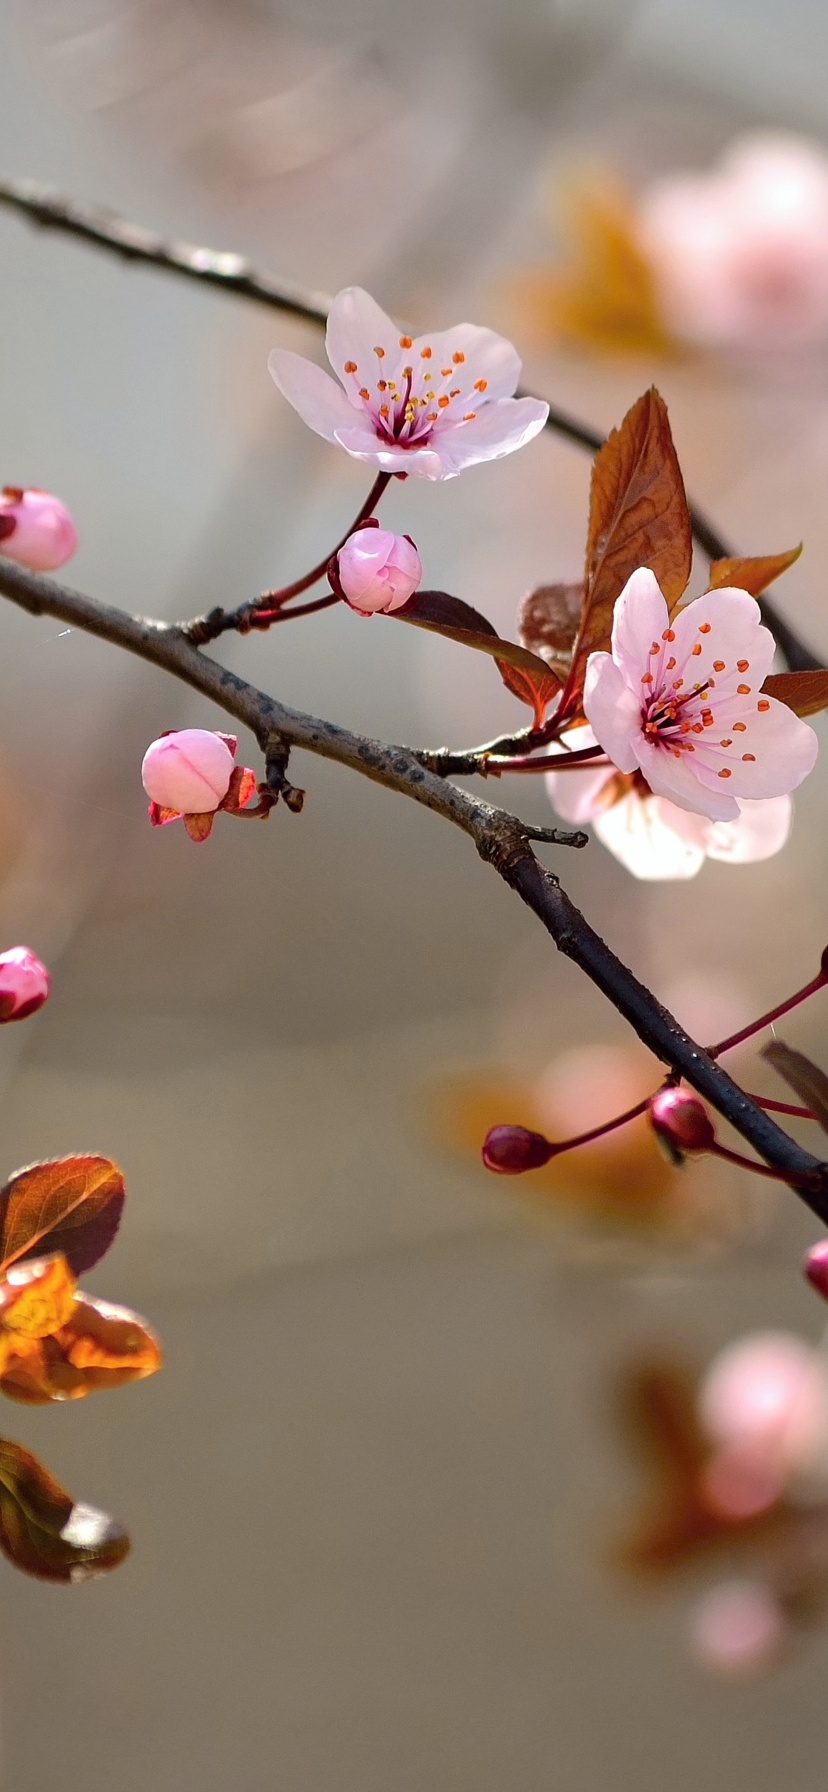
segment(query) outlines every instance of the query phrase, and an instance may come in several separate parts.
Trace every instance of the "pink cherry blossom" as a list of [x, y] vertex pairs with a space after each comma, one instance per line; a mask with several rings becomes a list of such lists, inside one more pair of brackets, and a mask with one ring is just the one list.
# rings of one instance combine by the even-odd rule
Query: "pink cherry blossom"
[[166, 733], [150, 745], [142, 762], [142, 779], [146, 793], [159, 808], [174, 811], [180, 814], [214, 812], [227, 793], [234, 768], [235, 741], [232, 752], [227, 738], [215, 732], [199, 729], [187, 729]]
[[37, 488], [5, 487], [0, 495], [0, 553], [35, 571], [52, 571], [64, 564], [77, 550], [77, 535], [71, 516], [61, 500]]
[[[733, 821], [711, 821], [707, 817], [689, 813], [668, 800], [648, 793], [643, 780], [620, 779], [614, 767], [605, 766], [569, 772], [549, 772], [545, 781], [552, 804], [562, 819], [581, 824], [591, 821], [604, 846], [638, 879], [650, 881], [686, 880], [697, 875], [707, 858], [732, 863], [758, 862], [779, 852], [789, 836], [793, 807], [789, 796], [739, 803], [739, 816]], [[562, 746], [574, 749], [596, 744], [591, 728], [578, 728], [562, 736]]]
[[380, 612], [390, 613], [402, 607], [421, 583], [422, 567], [417, 549], [411, 539], [379, 528], [363, 527], [353, 533], [338, 553], [336, 571], [341, 594], [353, 609], [365, 616]]
[[759, 1581], [734, 1579], [722, 1583], [704, 1596], [697, 1604], [691, 1621], [691, 1641], [693, 1652], [701, 1666], [726, 1678], [749, 1678], [772, 1667], [782, 1652], [789, 1633], [785, 1613], [771, 1590]]
[[735, 141], [716, 169], [703, 176], [669, 176], [655, 183], [639, 202], [639, 234], [642, 247], [654, 271], [664, 319], [677, 335], [698, 343], [768, 348], [817, 340], [828, 334], [828, 157], [820, 147], [794, 136], [764, 132]]
[[822, 1354], [791, 1333], [751, 1333], [725, 1348], [711, 1363], [701, 1384], [698, 1399], [699, 1415], [707, 1435], [721, 1450], [740, 1453], [744, 1460], [764, 1461], [789, 1476], [812, 1472], [825, 1464], [828, 1447], [828, 1364]]
[[776, 649], [771, 632], [761, 625], [759, 606], [746, 592], [731, 587], [713, 591], [688, 604], [671, 619], [654, 574], [644, 567], [631, 576], [615, 605], [611, 653], [599, 652], [588, 656], [583, 707], [597, 740], [619, 772], [640, 772], [655, 795], [710, 820], [734, 821], [740, 814], [739, 801], [783, 796], [801, 783], [814, 766], [818, 742], [812, 729], [783, 704], [761, 692]]
[[522, 364], [512, 344], [491, 330], [467, 324], [413, 338], [402, 332], [363, 289], [350, 286], [335, 297], [328, 319], [326, 348], [337, 382], [313, 363], [287, 350], [274, 350], [269, 359], [270, 373], [286, 398], [313, 430], [357, 458], [389, 473], [403, 473], [434, 480], [452, 477], [473, 464], [503, 457], [531, 440], [544, 427], [549, 405], [533, 398], [514, 398]]
[[22, 946], [9, 949], [0, 955], [0, 1023], [20, 1020], [36, 1012], [47, 1000], [51, 988], [49, 972], [32, 951]]

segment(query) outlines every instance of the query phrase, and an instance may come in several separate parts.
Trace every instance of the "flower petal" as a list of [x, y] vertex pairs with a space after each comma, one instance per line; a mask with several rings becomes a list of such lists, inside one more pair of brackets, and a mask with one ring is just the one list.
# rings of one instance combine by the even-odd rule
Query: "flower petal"
[[669, 621], [667, 607], [654, 573], [646, 567], [635, 571], [627, 581], [615, 604], [612, 633], [612, 655], [639, 700], [642, 690], [642, 675], [649, 670], [660, 671], [659, 661], [651, 668], [650, 646], [657, 643], [663, 656], [662, 638]]
[[717, 822], [710, 825], [706, 855], [712, 859], [736, 863], [756, 862], [771, 857], [783, 847], [789, 835], [793, 808], [790, 796], [785, 795], [763, 801], [745, 801], [740, 804], [740, 814], [737, 820], [729, 823]]
[[[333, 300], [328, 318], [326, 337], [326, 349], [330, 363], [349, 395], [353, 388], [353, 402], [359, 407], [358, 390], [361, 385], [374, 389], [378, 375], [395, 378], [403, 361], [411, 358], [412, 350], [403, 351], [400, 345], [400, 330], [366, 290], [355, 286], [342, 289]], [[346, 364], [356, 363], [356, 372], [346, 373]], [[384, 351], [380, 368], [376, 351], [378, 347]]]
[[771, 666], [775, 650], [774, 636], [761, 623], [761, 613], [755, 599], [741, 589], [725, 587], [705, 594], [678, 611], [671, 622], [675, 637], [670, 651], [676, 662], [675, 674], [690, 682], [709, 685], [711, 707], [717, 712], [720, 705], [737, 693], [738, 685], [748, 682], [754, 692], [758, 691]]
[[629, 773], [638, 768], [640, 747], [642, 741], [640, 697], [633, 692], [623, 673], [609, 653], [590, 654], [587, 662], [584, 691], [584, 710], [596, 738], [618, 770]]
[[454, 368], [452, 380], [471, 395], [475, 393], [475, 382], [485, 380], [485, 389], [480, 395], [480, 405], [510, 397], [514, 394], [520, 375], [522, 363], [514, 346], [505, 338], [485, 327], [464, 323], [446, 330], [416, 337], [406, 357], [415, 365], [425, 357], [434, 370], [436, 386], [443, 369]]
[[422, 448], [407, 449], [388, 445], [367, 424], [362, 426], [351, 423], [348, 427], [339, 427], [332, 439], [354, 458], [374, 465], [386, 472], [404, 472], [412, 476], [436, 480], [446, 477], [439, 457], [432, 443]]
[[655, 797], [642, 799], [634, 790], [628, 796], [595, 819], [595, 831], [602, 842], [633, 875], [642, 880], [685, 880], [696, 876], [704, 861], [707, 823], [702, 818], [683, 814], [670, 803]]
[[710, 779], [702, 780], [698, 764], [699, 754], [690, 755], [677, 749], [675, 753], [661, 746], [655, 747], [641, 734], [638, 745], [638, 763], [648, 784], [656, 795], [665, 797], [686, 811], [705, 816], [712, 820], [733, 820], [738, 816], [739, 808], [734, 795], [729, 793], [715, 775]]
[[472, 421], [435, 428], [429, 445], [439, 457], [443, 477], [452, 477], [471, 465], [501, 458], [524, 446], [544, 428], [549, 410], [548, 403], [531, 398], [515, 399], [507, 398], [486, 405]]
[[[727, 782], [728, 792], [737, 798], [762, 799], [779, 797], [798, 787], [813, 769], [818, 753], [818, 739], [813, 729], [785, 705], [772, 698], [760, 697], [739, 712], [740, 730], [720, 735], [718, 726], [699, 739], [694, 757], [694, 768], [700, 783], [713, 790], [720, 781]], [[717, 709], [717, 723], [727, 726]]]
[[[545, 775], [546, 788], [551, 803], [561, 818], [576, 823], [590, 822], [605, 806], [601, 801], [601, 794], [616, 775], [615, 770], [606, 767], [592, 768], [587, 764], [580, 771], [557, 772], [551, 771]], [[587, 726], [565, 731], [561, 738], [561, 747], [572, 751], [597, 745], [592, 729]]]
[[288, 401], [311, 429], [329, 441], [335, 441], [337, 429], [354, 425], [354, 408], [341, 388], [325, 371], [306, 359], [290, 351], [276, 349], [269, 356], [268, 367], [272, 378]]

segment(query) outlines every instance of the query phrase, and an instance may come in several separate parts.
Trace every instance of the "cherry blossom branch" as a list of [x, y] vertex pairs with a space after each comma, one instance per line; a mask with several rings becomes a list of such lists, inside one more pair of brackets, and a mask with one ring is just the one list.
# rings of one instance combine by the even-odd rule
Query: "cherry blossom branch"
[[253, 732], [264, 754], [269, 781], [277, 795], [283, 790], [289, 750], [294, 746], [339, 763], [423, 805], [461, 829], [471, 838], [480, 854], [538, 917], [559, 949], [592, 979], [656, 1056], [714, 1106], [773, 1168], [791, 1182], [812, 1209], [828, 1224], [828, 1168], [788, 1136], [687, 1033], [601, 939], [564, 892], [557, 877], [538, 862], [529, 843], [533, 837], [566, 841], [555, 829], [536, 829], [429, 771], [411, 749], [372, 740], [290, 708], [204, 655], [178, 626], [131, 615], [0, 558], [0, 593], [34, 616], [49, 615], [122, 648], [155, 665], [206, 696]]
[[[243, 255], [169, 241], [105, 209], [82, 206], [53, 189], [30, 180], [0, 180], [0, 205], [16, 211], [38, 227], [66, 233], [131, 263], [141, 263], [324, 327], [331, 301], [323, 292], [307, 291], [254, 269]], [[774, 635], [782, 656], [793, 671], [818, 669], [823, 664], [800, 639], [765, 595], [759, 599], [763, 620]], [[594, 454], [602, 447], [603, 435], [565, 412], [550, 406], [546, 428]], [[690, 505], [694, 539], [711, 560], [729, 557], [732, 551], [699, 508]], [[463, 767], [447, 762], [445, 772], [460, 775]], [[256, 606], [243, 605], [234, 613], [244, 615]], [[193, 619], [195, 627], [205, 619]], [[321, 602], [312, 608], [328, 607]]]

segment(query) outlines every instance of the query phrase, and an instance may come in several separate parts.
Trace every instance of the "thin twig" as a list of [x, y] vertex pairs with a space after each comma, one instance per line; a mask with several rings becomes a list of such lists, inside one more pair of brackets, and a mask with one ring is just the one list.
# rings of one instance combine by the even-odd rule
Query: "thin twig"
[[[537, 915], [560, 951], [577, 963], [609, 999], [653, 1053], [715, 1107], [771, 1166], [785, 1174], [814, 1212], [828, 1224], [828, 1167], [798, 1145], [731, 1080], [598, 936], [562, 889], [557, 877], [538, 862], [530, 846], [531, 826], [427, 770], [412, 749], [373, 741], [334, 724], [293, 710], [202, 654], [178, 627], [123, 612], [0, 558], [0, 593], [33, 615], [49, 615], [118, 646], [161, 668], [207, 697], [253, 731], [268, 762], [283, 777], [289, 748], [301, 748], [350, 768], [423, 805], [466, 832], [481, 855]], [[797, 1180], [819, 1176], [818, 1189]]]
[[[14, 210], [41, 227], [66, 233], [128, 261], [142, 263], [324, 327], [331, 302], [329, 295], [314, 291], [309, 292], [257, 270], [240, 254], [170, 241], [103, 208], [82, 206], [53, 189], [30, 180], [0, 180], [0, 204]], [[823, 664], [802, 641], [765, 595], [759, 599], [764, 621], [776, 639], [779, 651], [792, 671], [818, 669]], [[551, 404], [546, 428], [594, 454], [604, 441], [602, 434]], [[711, 560], [729, 557], [732, 551], [699, 508], [691, 504], [691, 518], [696, 542]]]

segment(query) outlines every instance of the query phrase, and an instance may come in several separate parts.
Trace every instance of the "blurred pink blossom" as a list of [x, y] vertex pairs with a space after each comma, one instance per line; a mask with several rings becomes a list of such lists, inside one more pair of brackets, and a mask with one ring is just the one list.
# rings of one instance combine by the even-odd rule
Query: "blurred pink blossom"
[[724, 1452], [737, 1452], [744, 1466], [752, 1459], [778, 1469], [786, 1477], [812, 1473], [824, 1467], [828, 1454], [828, 1364], [822, 1354], [791, 1333], [759, 1332], [740, 1339], [723, 1349], [709, 1367], [699, 1388], [698, 1407], [702, 1426], [713, 1444]]
[[522, 365], [513, 345], [493, 331], [468, 324], [412, 338], [400, 330], [363, 288], [348, 287], [336, 295], [329, 314], [326, 341], [328, 357], [339, 384], [319, 367], [289, 350], [273, 350], [268, 365], [277, 385], [309, 427], [353, 456], [389, 473], [403, 473], [434, 480], [452, 477], [473, 464], [503, 457], [531, 440], [544, 427], [549, 405], [536, 399], [514, 397]]
[[46, 1001], [50, 992], [50, 977], [47, 969], [30, 949], [19, 946], [0, 954], [0, 1023], [21, 1020], [37, 1011]]
[[701, 345], [782, 348], [815, 341], [828, 335], [828, 155], [820, 146], [794, 136], [763, 132], [737, 140], [708, 175], [674, 175], [657, 181], [639, 200], [639, 242], [654, 272], [663, 319], [676, 336]]
[[423, 576], [419, 553], [411, 539], [379, 528], [363, 527], [354, 532], [338, 552], [336, 574], [342, 595], [353, 609], [365, 616], [380, 612], [389, 613], [402, 607], [417, 589]]
[[704, 1596], [697, 1604], [691, 1620], [691, 1638], [693, 1651], [700, 1665], [723, 1676], [748, 1678], [773, 1666], [787, 1640], [788, 1628], [785, 1615], [770, 1589], [758, 1581], [733, 1579], [722, 1583]]
[[35, 571], [52, 571], [64, 564], [77, 550], [77, 536], [74, 524], [68, 510], [61, 500], [37, 488], [5, 487], [0, 495], [0, 553]]

